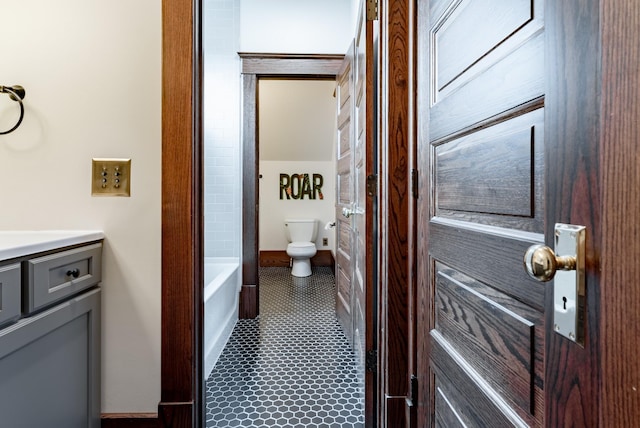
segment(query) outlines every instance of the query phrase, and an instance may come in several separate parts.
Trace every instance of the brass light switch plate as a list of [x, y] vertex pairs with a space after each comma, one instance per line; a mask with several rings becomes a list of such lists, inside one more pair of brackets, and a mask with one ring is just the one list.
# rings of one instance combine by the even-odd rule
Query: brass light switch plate
[[130, 187], [131, 159], [92, 158], [92, 196], [123, 196], [130, 197]]

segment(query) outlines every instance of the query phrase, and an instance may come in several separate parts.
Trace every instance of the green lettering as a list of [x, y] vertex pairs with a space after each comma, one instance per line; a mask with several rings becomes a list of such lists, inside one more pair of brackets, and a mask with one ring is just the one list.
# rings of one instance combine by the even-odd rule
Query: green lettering
[[323, 184], [323, 176], [320, 174], [315, 174], [314, 172], [313, 177], [313, 199], [315, 199], [317, 194], [321, 200], [323, 197], [321, 189]]
[[286, 199], [290, 199], [290, 190], [288, 190], [288, 189], [290, 185], [290, 178], [288, 174], [282, 174], [281, 172], [280, 177], [280, 200], [284, 199], [283, 196], [283, 192], [286, 197]]

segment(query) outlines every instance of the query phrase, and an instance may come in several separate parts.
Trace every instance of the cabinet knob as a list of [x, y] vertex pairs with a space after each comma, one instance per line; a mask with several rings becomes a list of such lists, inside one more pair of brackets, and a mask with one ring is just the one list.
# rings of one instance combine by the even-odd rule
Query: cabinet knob
[[79, 273], [79, 269], [75, 268], [77, 269], [68, 270], [66, 273], [66, 275], [74, 278], [74, 279], [79, 277], [80, 271]]

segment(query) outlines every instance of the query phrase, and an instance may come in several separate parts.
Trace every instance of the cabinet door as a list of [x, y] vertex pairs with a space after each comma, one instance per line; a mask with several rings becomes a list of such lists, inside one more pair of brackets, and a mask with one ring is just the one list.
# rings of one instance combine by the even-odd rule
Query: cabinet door
[[0, 326], [7, 324], [18, 319], [21, 313], [21, 301], [20, 264], [18, 263], [0, 267]]
[[0, 331], [0, 425], [14, 428], [31, 427], [98, 428], [100, 424], [100, 333], [100, 289], [95, 289], [58, 305], [37, 315], [23, 319]]

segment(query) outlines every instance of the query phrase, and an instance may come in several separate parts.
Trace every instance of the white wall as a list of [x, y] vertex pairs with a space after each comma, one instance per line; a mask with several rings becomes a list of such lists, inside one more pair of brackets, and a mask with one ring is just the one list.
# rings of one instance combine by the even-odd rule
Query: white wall
[[240, 137], [240, 62], [237, 53], [239, 48], [240, 26], [239, 0], [207, 0], [203, 5], [204, 95], [204, 110], [203, 115], [204, 137], [204, 237], [205, 257], [239, 257], [241, 250], [241, 175], [240, 154], [241, 150]]
[[[0, 137], [0, 229], [101, 229], [106, 234], [103, 261], [102, 381], [102, 412], [155, 412], [160, 398], [161, 208], [160, 202], [161, 156], [161, 2], [149, 0], [132, 1], [128, 0], [21, 0], [3, 2], [0, 12], [4, 18], [0, 27], [0, 85], [20, 84], [26, 88], [26, 112], [24, 122], [16, 132]], [[90, 193], [91, 157], [123, 157], [132, 159], [131, 198], [92, 197]], [[0, 130], [9, 123], [18, 106], [0, 94]]]
[[[319, 221], [316, 245], [318, 249], [335, 251], [335, 229], [324, 230], [325, 223], [334, 222], [336, 195], [335, 174], [336, 100], [333, 96], [335, 82], [324, 80], [276, 80], [260, 79], [259, 84], [259, 98], [258, 109], [259, 123], [260, 189], [259, 250], [285, 250], [287, 245], [284, 224], [285, 218], [314, 218]], [[322, 192], [323, 198], [310, 199], [306, 195], [300, 199], [280, 199], [280, 173], [289, 175], [298, 174], [321, 174], [323, 178]], [[328, 238], [328, 246], [322, 246], [323, 237]]]
[[[335, 228], [324, 230], [326, 223], [335, 221], [335, 169], [334, 162], [296, 161], [260, 161], [259, 165], [262, 176], [260, 180], [260, 222], [259, 226], [260, 234], [259, 242], [260, 250], [285, 250], [288, 243], [285, 233], [284, 222], [286, 218], [299, 219], [306, 218], [318, 220], [318, 230], [316, 244], [317, 250], [330, 250], [335, 254]], [[315, 174], [322, 174], [323, 180], [322, 192], [325, 199], [309, 200], [306, 195], [302, 200], [288, 199], [280, 199], [280, 173], [290, 174], [302, 173]], [[323, 247], [322, 242], [323, 237], [328, 238], [328, 245]]]
[[240, 42], [241, 52], [309, 53], [340, 54], [346, 53], [355, 31], [355, 0], [269, 0], [241, 0], [241, 23], [242, 29]]
[[259, 139], [261, 160], [285, 160], [332, 161], [334, 153], [330, 145], [335, 137], [336, 107], [336, 99], [333, 95], [335, 90], [335, 80], [299, 80], [259, 79]]

